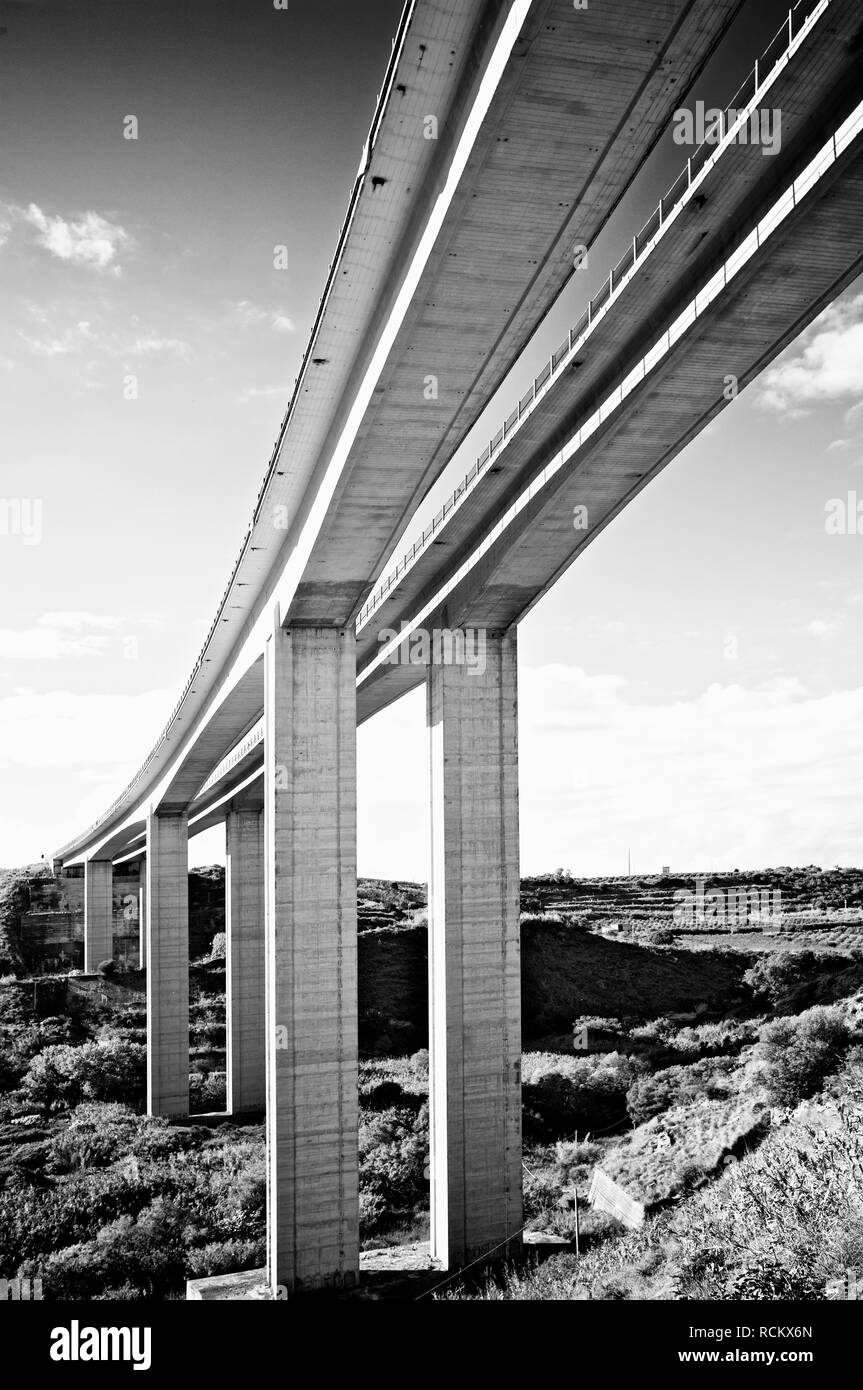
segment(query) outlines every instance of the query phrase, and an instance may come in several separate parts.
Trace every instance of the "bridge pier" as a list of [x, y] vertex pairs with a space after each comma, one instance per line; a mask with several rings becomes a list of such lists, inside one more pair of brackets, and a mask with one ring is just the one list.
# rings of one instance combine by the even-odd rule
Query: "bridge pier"
[[522, 1221], [521, 1146], [519, 867], [516, 635], [514, 631], [503, 636], [487, 635], [485, 669], [435, 664], [428, 669], [427, 718], [430, 738], [431, 852], [429, 911], [431, 1186], [431, 1254], [452, 1269], [497, 1247], [501, 1255], [520, 1248]]
[[271, 1288], [288, 1291], [353, 1285], [358, 1277], [358, 1130], [356, 834], [356, 661], [354, 632], [319, 628], [282, 629], [278, 623], [267, 643], [265, 667], [265, 797], [267, 1056], [268, 1278]]
[[93, 974], [101, 961], [113, 959], [113, 863], [109, 860], [86, 860], [85, 868], [84, 971]]
[[229, 812], [226, 818], [226, 1031], [227, 1113], [234, 1114], [263, 1109], [266, 1101], [265, 1061], [264, 839], [263, 816], [261, 811], [242, 809]]
[[189, 1110], [189, 1035], [188, 822], [185, 812], [151, 812], [147, 816], [146, 866], [147, 952], [147, 1110], [149, 1115], [186, 1116]]
[[141, 862], [139, 873], [138, 905], [139, 937], [139, 956], [138, 961], [139, 969], [146, 969], [147, 920], [146, 915], [146, 858]]

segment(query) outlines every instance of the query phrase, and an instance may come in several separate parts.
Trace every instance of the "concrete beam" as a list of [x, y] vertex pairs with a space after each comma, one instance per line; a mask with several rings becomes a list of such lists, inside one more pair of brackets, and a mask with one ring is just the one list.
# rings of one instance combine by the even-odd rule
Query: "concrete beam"
[[226, 970], [227, 1112], [233, 1114], [263, 1109], [265, 1105], [265, 1047], [264, 855], [263, 813], [253, 810], [234, 810], [226, 816]]
[[88, 860], [85, 864], [85, 916], [84, 933], [85, 955], [84, 968], [86, 973], [93, 973], [101, 961], [113, 959], [113, 866], [111, 860]]
[[265, 698], [265, 835], [266, 885], [268, 1239], [270, 1284], [291, 1293], [304, 1289], [351, 1286], [358, 1275], [356, 795], [356, 740], [355, 639], [353, 632], [322, 629], [283, 630], [278, 624], [267, 644]]
[[147, 1110], [150, 1115], [187, 1116], [189, 1109], [189, 1005], [188, 982], [189, 950], [188, 917], [188, 828], [186, 814], [149, 812], [147, 823], [146, 898], [147, 920]]
[[520, 1246], [522, 1220], [521, 1153], [519, 868], [516, 638], [513, 634], [487, 636], [485, 670], [458, 665], [431, 665], [428, 676], [427, 705], [431, 766], [431, 864], [429, 912], [431, 1180], [431, 1254], [451, 1269], [496, 1248], [501, 1255]]

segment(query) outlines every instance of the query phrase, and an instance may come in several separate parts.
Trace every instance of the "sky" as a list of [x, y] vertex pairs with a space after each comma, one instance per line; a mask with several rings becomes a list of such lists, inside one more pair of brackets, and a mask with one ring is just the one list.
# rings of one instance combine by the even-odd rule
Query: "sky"
[[[46, 855], [107, 808], [149, 751], [186, 681], [231, 570], [303, 355], [399, 20], [399, 0], [291, 0], [287, 12], [253, 0], [100, 0], [0, 3], [0, 301], [0, 865], [17, 865]], [[579, 874], [638, 872], [862, 863], [859, 789], [863, 782], [863, 531], [829, 521], [863, 486], [863, 280], [850, 288], [605, 530], [519, 627], [520, 855], [525, 874], [563, 867]], [[422, 880], [428, 875], [427, 739], [421, 690], [359, 730], [359, 873]], [[570, 286], [409, 530], [409, 540], [484, 444], [677, 173], [682, 160], [669, 134]], [[781, 20], [782, 6], [751, 0], [692, 96], [726, 101]], [[217, 829], [191, 841], [192, 863], [222, 858], [224, 837]], [[288, 246], [288, 270], [273, 269], [275, 244]]]

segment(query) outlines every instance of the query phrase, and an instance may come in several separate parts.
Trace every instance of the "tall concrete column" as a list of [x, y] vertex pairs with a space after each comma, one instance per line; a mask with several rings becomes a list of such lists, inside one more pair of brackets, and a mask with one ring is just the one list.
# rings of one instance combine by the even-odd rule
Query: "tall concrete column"
[[282, 629], [278, 624], [267, 644], [265, 698], [265, 790], [268, 1226], [268, 1275], [271, 1285], [288, 1289], [351, 1286], [358, 1276], [356, 793], [356, 730], [355, 643], [353, 632], [327, 629]]
[[149, 813], [147, 822], [146, 897], [147, 921], [147, 1108], [149, 1115], [187, 1116], [189, 1108], [189, 1006], [188, 983], [189, 951], [188, 912], [188, 827], [185, 813]]
[[226, 972], [227, 1112], [231, 1114], [263, 1109], [266, 1101], [265, 1024], [264, 874], [263, 813], [254, 809], [229, 812], [226, 819]]
[[485, 670], [462, 665], [431, 665], [427, 685], [427, 719], [430, 737], [431, 855], [429, 910], [431, 1189], [431, 1253], [452, 1269], [497, 1247], [501, 1254], [519, 1247], [522, 1222], [521, 1134], [519, 865], [516, 636], [511, 635], [486, 635]]
[[113, 959], [113, 865], [110, 860], [104, 861], [90, 860], [85, 862], [85, 879], [84, 968], [86, 973], [93, 973], [101, 961]]
[[147, 919], [146, 914], [146, 877], [147, 861], [143, 860], [139, 873], [138, 906], [139, 934], [139, 949], [138, 968], [143, 970], [146, 966]]

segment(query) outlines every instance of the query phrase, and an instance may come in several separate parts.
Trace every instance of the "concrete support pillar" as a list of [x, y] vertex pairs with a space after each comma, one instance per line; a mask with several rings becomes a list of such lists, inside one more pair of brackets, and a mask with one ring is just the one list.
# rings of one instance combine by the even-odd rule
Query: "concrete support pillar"
[[253, 810], [240, 810], [229, 813], [226, 819], [226, 966], [227, 1110], [230, 1115], [264, 1108], [266, 1095], [265, 1032], [264, 868], [263, 813]]
[[267, 644], [265, 698], [265, 792], [268, 1218], [269, 1285], [288, 1290], [351, 1286], [358, 1276], [356, 796], [356, 730], [355, 643], [353, 630], [283, 629], [278, 624]]
[[431, 1251], [451, 1269], [496, 1248], [503, 1254], [519, 1247], [522, 1222], [521, 1144], [519, 862], [516, 634], [504, 636], [486, 635], [485, 670], [461, 664], [430, 666], [427, 690], [427, 719], [430, 737], [431, 855], [429, 910], [431, 1186]]
[[84, 937], [85, 952], [84, 969], [86, 973], [93, 973], [101, 961], [113, 959], [113, 866], [111, 860], [103, 861], [90, 860], [85, 862], [85, 914]]
[[189, 951], [188, 914], [188, 827], [185, 813], [149, 813], [147, 823], [146, 895], [147, 923], [147, 1110], [150, 1115], [181, 1116], [189, 1114], [189, 1006], [188, 983]]
[[146, 904], [147, 900], [146, 887], [146, 878], [147, 864], [146, 860], [141, 863], [138, 894], [139, 948], [138, 968], [143, 970], [146, 966], [146, 951], [147, 931]]

